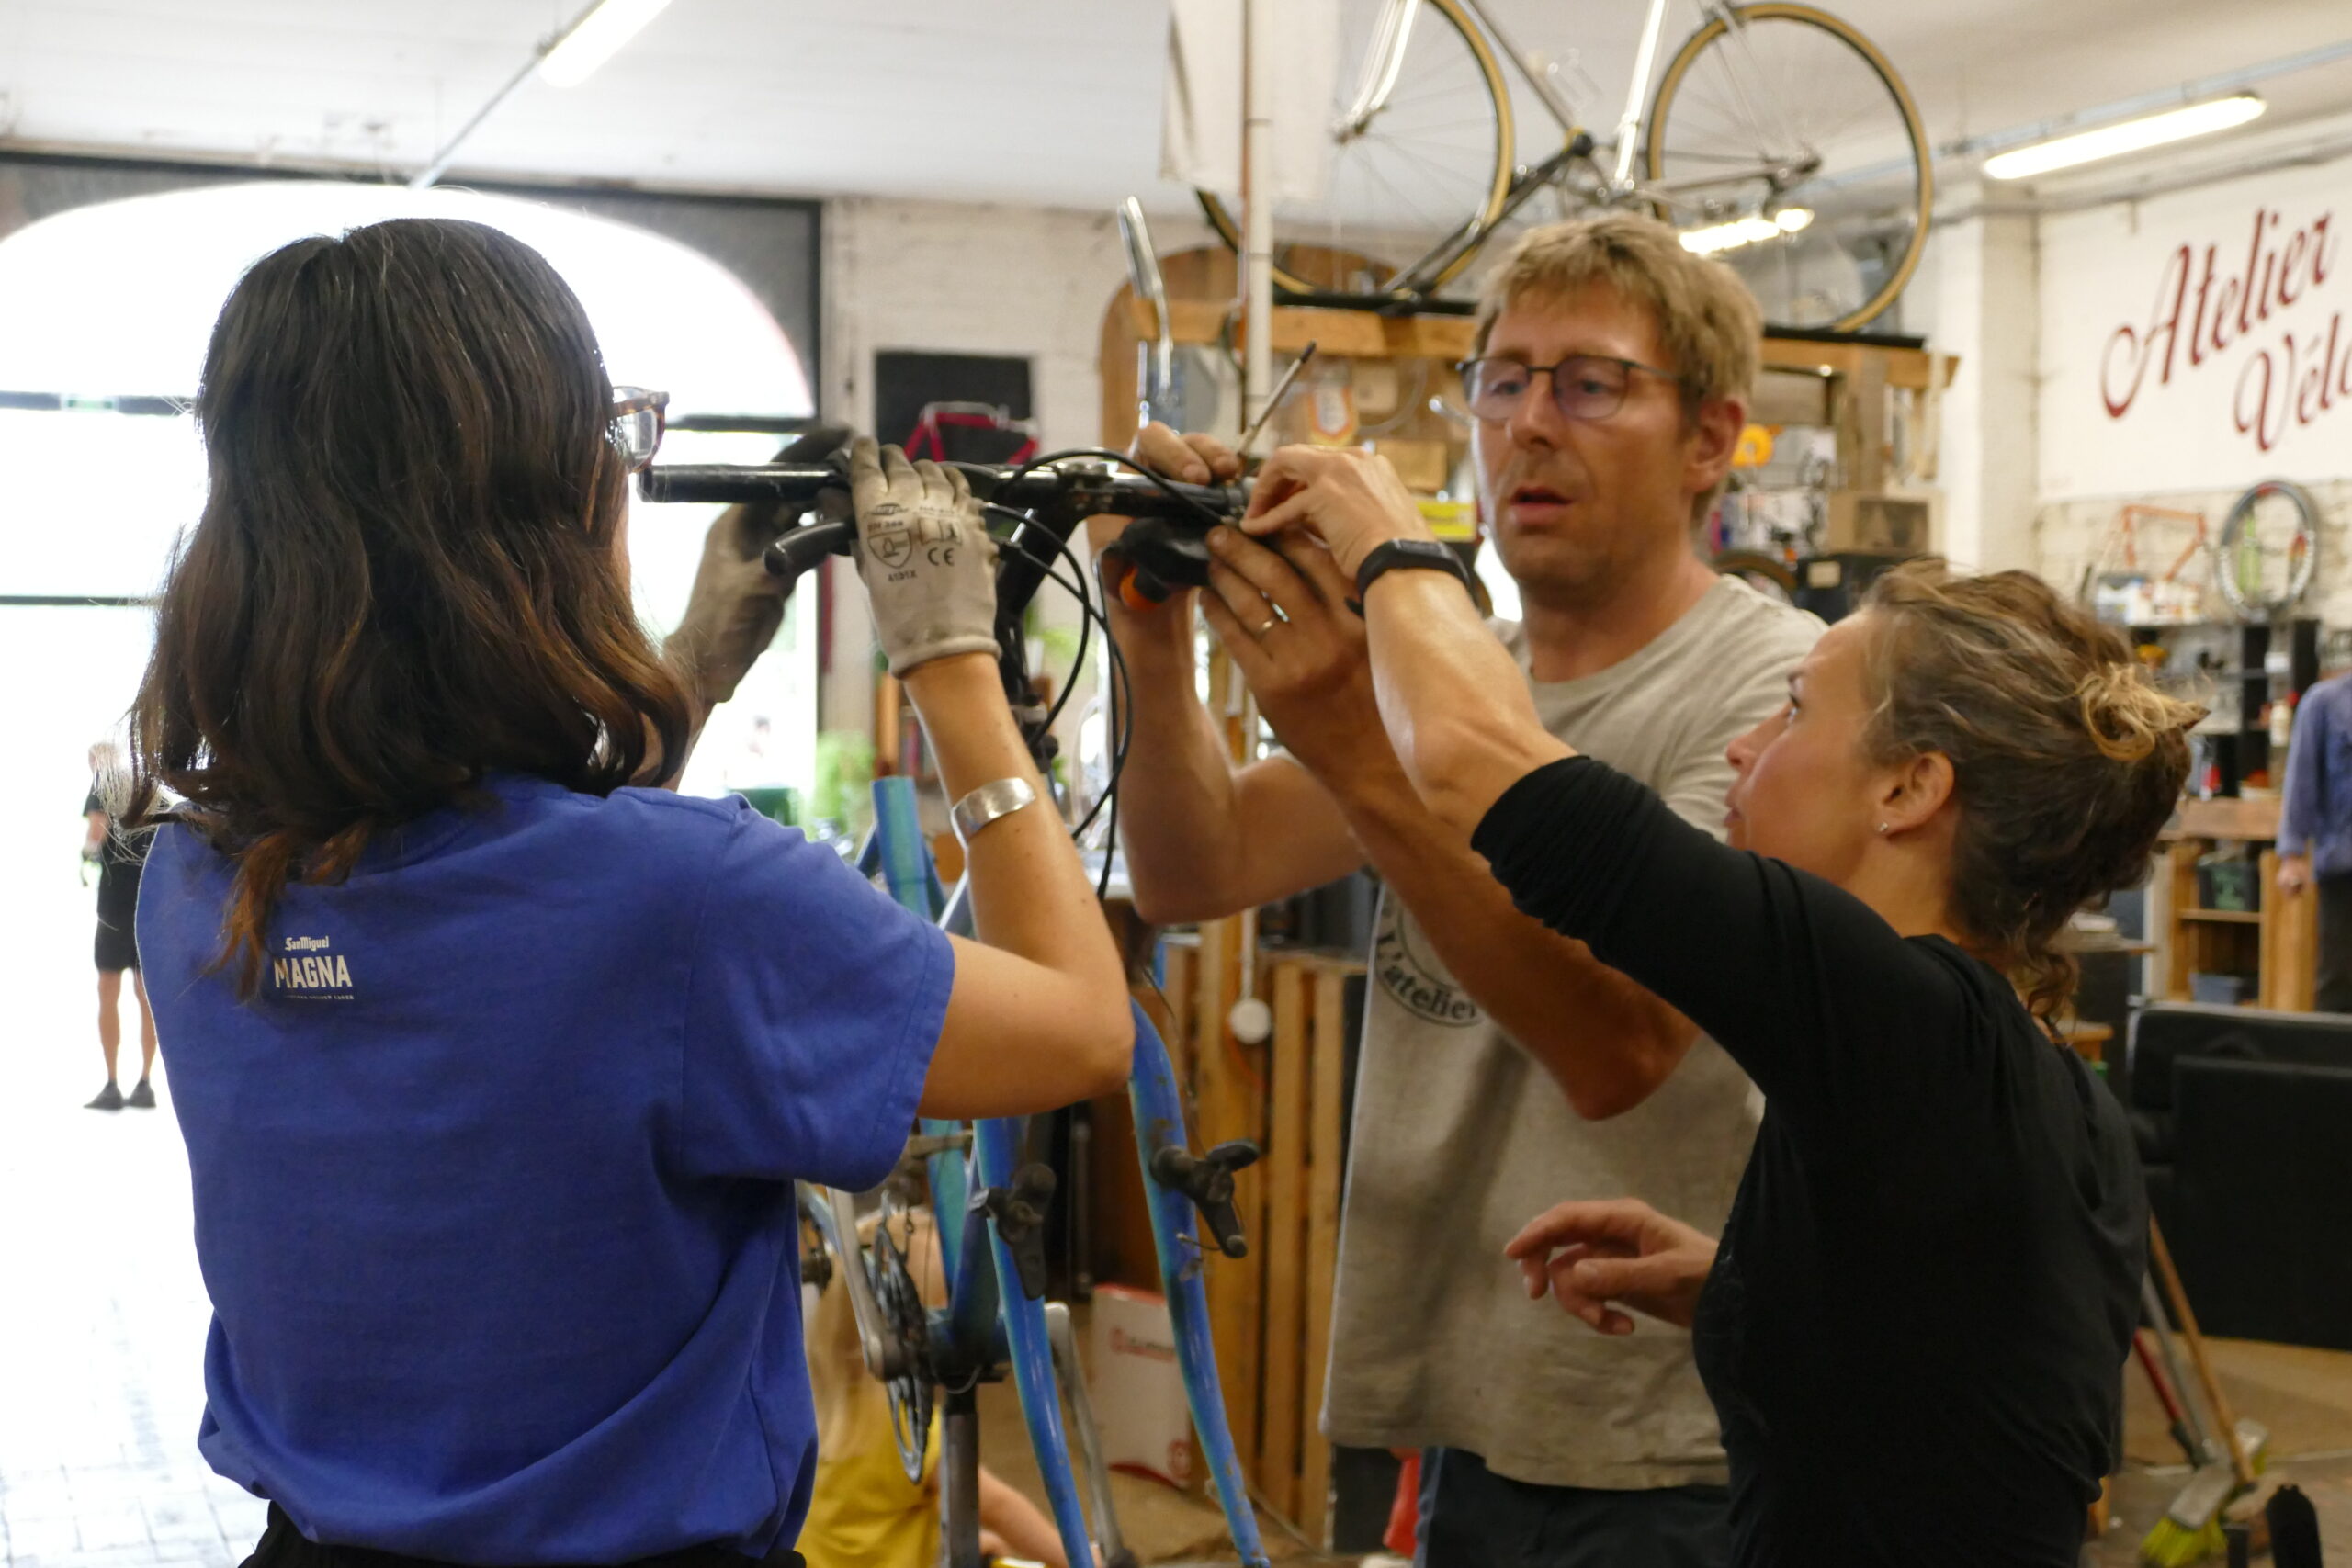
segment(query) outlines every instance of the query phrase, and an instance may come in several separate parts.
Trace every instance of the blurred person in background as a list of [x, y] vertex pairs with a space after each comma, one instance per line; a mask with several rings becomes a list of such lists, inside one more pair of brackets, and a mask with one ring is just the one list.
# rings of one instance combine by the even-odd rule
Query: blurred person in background
[[2318, 951], [2314, 1007], [2324, 1012], [2352, 1013], [2352, 671], [2339, 671], [2312, 685], [2296, 705], [2278, 841], [2279, 890], [2289, 895], [2317, 886]]
[[[119, 749], [108, 741], [92, 747], [88, 755], [94, 779], [83, 807], [88, 830], [81, 851], [84, 863], [99, 867], [95, 957], [97, 971], [99, 1041], [107, 1069], [107, 1082], [86, 1109], [115, 1112], [124, 1108], [154, 1109], [156, 1101], [150, 1080], [157, 1045], [157, 1034], [140, 966], [133, 928], [147, 840], [116, 833], [107, 802], [109, 782], [123, 767]], [[120, 1041], [119, 1001], [125, 972], [130, 973], [141, 1019], [141, 1061], [139, 1078], [128, 1097], [119, 1089], [118, 1063]]]
[[[818, 1433], [818, 1459], [810, 1508], [797, 1545], [809, 1568], [930, 1568], [941, 1562], [940, 1428], [936, 1410], [929, 1427], [920, 1479], [908, 1480], [899, 1454], [888, 1393], [866, 1368], [846, 1287], [836, 1269], [824, 1284], [808, 1321], [807, 1343]], [[989, 1559], [1011, 1558], [1069, 1568], [1056, 1526], [1030, 1499], [983, 1465], [977, 1500], [982, 1552]], [[910, 1208], [887, 1217], [926, 1308], [946, 1304], [944, 1271], [936, 1227], [928, 1208]], [[887, 1218], [877, 1213], [860, 1223], [861, 1237], [870, 1244]]]

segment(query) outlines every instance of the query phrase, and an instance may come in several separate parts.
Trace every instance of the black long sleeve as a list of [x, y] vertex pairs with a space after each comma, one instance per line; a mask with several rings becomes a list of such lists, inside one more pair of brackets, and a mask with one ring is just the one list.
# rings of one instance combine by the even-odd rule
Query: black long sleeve
[[[1830, 883], [1777, 861], [1724, 846], [1675, 815], [1645, 786], [1589, 758], [1571, 758], [1534, 770], [1502, 795], [1477, 827], [1472, 842], [1523, 912], [1590, 946], [1596, 956], [1684, 1012], [1726, 1049], [1775, 1103], [1797, 1117], [1862, 1110], [1867, 1102], [1931, 1088], [1921, 1077], [1982, 1066], [1963, 998], [1981, 967], [1946, 942], [1904, 940], [1871, 908]], [[1901, 1059], [1890, 1060], [1885, 1042], [1899, 1035], [1907, 1044]]]
[[1679, 819], [1642, 784], [1579, 757], [1533, 771], [1496, 801], [1472, 839], [1518, 906], [1685, 1012], [1740, 1063], [1767, 1096], [1766, 1116], [1693, 1326], [1694, 1349], [1732, 1456], [1735, 1564], [2072, 1564], [2083, 1515], [2111, 1460], [2145, 1236], [2144, 1195], [2120, 1111], [2077, 1060], [2041, 1035], [2005, 978], [1942, 938], [1904, 938], [1852, 895], [1782, 863], [1727, 848]]

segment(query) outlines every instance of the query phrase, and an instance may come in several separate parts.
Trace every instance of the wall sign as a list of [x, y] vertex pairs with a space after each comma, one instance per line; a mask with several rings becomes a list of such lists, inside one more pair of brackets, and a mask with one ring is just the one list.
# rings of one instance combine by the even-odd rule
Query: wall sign
[[2319, 479], [2352, 471], [2352, 163], [2336, 163], [2116, 208], [2046, 219], [2042, 227], [2041, 457], [2045, 496], [2236, 487], [2276, 473]]

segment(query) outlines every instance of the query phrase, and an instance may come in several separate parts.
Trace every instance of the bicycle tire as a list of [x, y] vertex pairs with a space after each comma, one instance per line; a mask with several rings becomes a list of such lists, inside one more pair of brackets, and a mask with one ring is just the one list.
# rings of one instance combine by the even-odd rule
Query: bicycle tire
[[[1782, 0], [1762, 0], [1731, 8], [1742, 24], [1780, 20], [1821, 29], [1854, 51], [1886, 89], [1899, 113], [1908, 141], [1912, 165], [1910, 232], [1907, 244], [1874, 292], [1856, 307], [1826, 321], [1788, 321], [1775, 324], [1854, 331], [1883, 314], [1911, 279], [1924, 251], [1933, 199], [1932, 157], [1923, 122], [1906, 85], [1883, 52], [1852, 26], [1816, 6]], [[1727, 31], [1725, 20], [1711, 17], [1683, 43], [1668, 66], [1649, 104], [1644, 164], [1648, 182], [1664, 181], [1668, 151], [1666, 129], [1676, 97], [1700, 57]]]
[[[2300, 485], [2285, 479], [2266, 479], [2249, 488], [2233, 504], [2222, 525], [2212, 552], [2216, 584], [2241, 619], [2267, 621], [2301, 598], [2314, 577], [2320, 546], [2320, 511], [2313, 498]], [[2287, 551], [2288, 568], [2284, 591], [2274, 595], [2258, 592], [2258, 586], [2248, 584], [2242, 568], [2249, 525], [2259, 503], [2274, 496], [2289, 500], [2298, 513], [2297, 526]], [[2261, 546], [2254, 545], [2259, 559]]]
[[1793, 604], [1799, 586], [1793, 570], [1778, 556], [1753, 550], [1731, 550], [1717, 554], [1710, 564], [1718, 575], [1739, 577], [1770, 596], [1775, 594], [1784, 602]]
[[[1422, 12], [1437, 14], [1458, 37], [1478, 68], [1496, 126], [1495, 158], [1484, 200], [1473, 215], [1475, 228], [1471, 238], [1453, 259], [1438, 271], [1420, 292], [1432, 294], [1475, 262], [1485, 236], [1503, 207], [1513, 173], [1515, 127], [1508, 87], [1499, 63], [1483, 33], [1457, 0], [1418, 0]], [[1282, 264], [1281, 253], [1288, 244], [1334, 243], [1332, 234], [1285, 236], [1278, 232], [1272, 276], [1277, 288], [1301, 293], [1329, 291], [1339, 285], [1292, 270]], [[1239, 219], [1216, 192], [1196, 187], [1194, 193], [1206, 219], [1222, 242], [1239, 257], [1244, 254]], [[1362, 291], [1374, 298], [1389, 292], [1384, 285]], [[1389, 275], [1411, 272], [1421, 258], [1417, 258]], [[1345, 247], [1347, 238], [1343, 231], [1337, 236], [1336, 246]]]

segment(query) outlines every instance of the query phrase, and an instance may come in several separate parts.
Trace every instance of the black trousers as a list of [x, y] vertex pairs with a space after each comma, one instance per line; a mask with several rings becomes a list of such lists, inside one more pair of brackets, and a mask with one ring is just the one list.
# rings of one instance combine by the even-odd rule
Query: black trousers
[[[450, 1568], [435, 1562], [359, 1547], [320, 1545], [302, 1536], [281, 1508], [273, 1503], [269, 1508], [266, 1529], [243, 1568]], [[642, 1559], [622, 1568], [805, 1568], [801, 1556], [790, 1549], [779, 1547], [763, 1560], [756, 1560], [729, 1548], [712, 1543]]]
[[2352, 875], [2335, 875], [2317, 878], [2318, 914], [2315, 1008], [2324, 1012], [2352, 1013]]
[[1457, 1449], [1425, 1449], [1416, 1568], [1722, 1568], [1731, 1558], [1728, 1488], [1693, 1485], [1650, 1490], [1615, 1491], [1531, 1484], [1495, 1475], [1478, 1456]]

